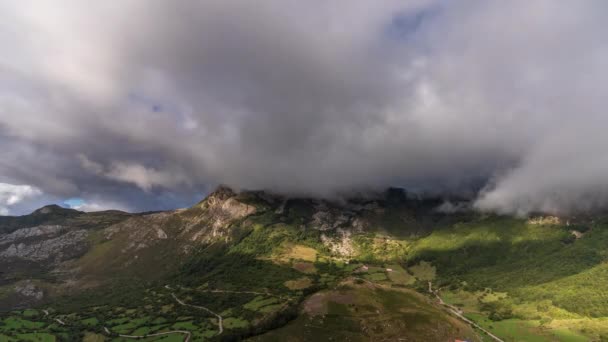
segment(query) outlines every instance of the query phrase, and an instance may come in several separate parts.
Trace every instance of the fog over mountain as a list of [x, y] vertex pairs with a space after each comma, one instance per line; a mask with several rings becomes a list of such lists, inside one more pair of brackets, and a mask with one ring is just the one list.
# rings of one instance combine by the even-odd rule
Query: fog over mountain
[[91, 208], [148, 210], [188, 205], [219, 183], [239, 189], [264, 189], [286, 194], [329, 197], [396, 186], [446, 193], [474, 194], [477, 209], [520, 214], [535, 210], [564, 212], [608, 207], [608, 115], [606, 111], [608, 75], [608, 2], [602, 1], [288, 1], [74, 1], [65, 0], [49, 2], [0, 0], [0, 145], [0, 213], [20, 213], [31, 209], [40, 202], [79, 197]]

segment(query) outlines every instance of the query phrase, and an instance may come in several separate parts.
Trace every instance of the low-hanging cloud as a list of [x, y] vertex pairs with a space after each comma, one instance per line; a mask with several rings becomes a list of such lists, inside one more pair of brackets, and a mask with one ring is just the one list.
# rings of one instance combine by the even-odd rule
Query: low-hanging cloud
[[0, 0], [0, 42], [5, 50], [0, 59], [0, 141], [4, 151], [0, 163], [0, 182], [31, 185], [55, 197], [89, 197], [138, 209], [154, 209], [187, 203], [220, 182], [241, 189], [265, 189], [289, 194], [325, 196], [397, 186], [451, 192], [482, 190], [475, 203], [477, 209], [511, 213], [525, 213], [536, 210], [563, 212], [604, 207], [608, 198], [608, 161], [603, 151], [608, 144], [602, 133], [607, 126], [605, 85], [608, 80], [608, 38], [605, 34], [608, 6], [605, 1], [406, 1], [154, 1], [86, 2], [66, 0], [50, 3]]

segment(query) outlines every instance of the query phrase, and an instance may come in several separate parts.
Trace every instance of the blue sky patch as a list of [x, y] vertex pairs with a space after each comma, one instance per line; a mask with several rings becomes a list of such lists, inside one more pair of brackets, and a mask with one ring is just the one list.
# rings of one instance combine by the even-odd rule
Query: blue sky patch
[[71, 198], [64, 201], [63, 204], [64, 204], [70, 208], [75, 208], [80, 206], [84, 204], [86, 202], [81, 198], [77, 198]]

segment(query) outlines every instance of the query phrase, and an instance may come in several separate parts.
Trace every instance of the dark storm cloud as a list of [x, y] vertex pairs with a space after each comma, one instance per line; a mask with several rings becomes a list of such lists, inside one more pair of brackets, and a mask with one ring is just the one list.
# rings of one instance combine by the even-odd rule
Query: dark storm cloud
[[0, 1], [0, 43], [6, 48], [0, 59], [0, 135], [4, 152], [0, 167], [0, 184], [31, 186], [46, 196], [86, 198], [91, 202], [142, 210], [184, 205], [220, 182], [238, 188], [261, 189], [304, 195], [329, 196], [396, 185], [439, 191], [469, 191], [487, 183], [476, 203], [478, 209], [522, 213], [532, 210], [559, 211], [597, 207], [605, 204], [608, 162], [603, 162], [605, 116], [605, 84], [608, 79], [608, 40], [604, 37], [607, 8], [603, 1], [570, 2], [428, 1], [130, 1], [95, 3], [68, 1], [49, 3]]

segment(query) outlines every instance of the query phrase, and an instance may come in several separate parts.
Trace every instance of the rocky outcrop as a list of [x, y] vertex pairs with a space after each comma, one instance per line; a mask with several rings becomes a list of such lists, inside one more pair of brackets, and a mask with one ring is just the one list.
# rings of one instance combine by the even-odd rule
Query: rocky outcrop
[[167, 239], [168, 237], [164, 230], [160, 228], [158, 228], [156, 229], [157, 237], [160, 239]]
[[[69, 231], [58, 236], [49, 238], [49, 235], [56, 235], [64, 229], [56, 227], [47, 231], [50, 234], [45, 234], [45, 228], [36, 227], [18, 230], [12, 233], [11, 239], [3, 239], [5, 247], [8, 240], [12, 241], [8, 246], [0, 250], [0, 259], [19, 259], [38, 262], [47, 262], [58, 263], [82, 254], [87, 249], [86, 240], [88, 233], [86, 230], [81, 230]], [[31, 237], [39, 237], [33, 242]], [[15, 236], [21, 236], [21, 239]]]
[[231, 189], [224, 187], [220, 187], [205, 200], [200, 207], [206, 211], [205, 215], [209, 218], [214, 229], [217, 229], [225, 226], [232, 221], [238, 220], [255, 213], [257, 209], [252, 205], [246, 204], [236, 199], [236, 194]]
[[14, 289], [15, 294], [23, 296], [31, 299], [40, 300], [44, 298], [44, 292], [35, 285], [29, 280], [24, 282], [16, 284]]
[[[198, 207], [202, 211], [193, 219], [189, 219], [189, 222], [182, 235], [188, 235], [190, 240], [198, 242], [209, 241], [213, 239], [228, 238], [230, 234], [230, 227], [232, 223], [245, 218], [256, 213], [258, 209], [253, 205], [245, 203], [230, 189], [225, 187], [221, 187], [206, 198]], [[187, 216], [186, 212], [183, 216]]]
[[337, 208], [332, 208], [328, 206], [325, 202], [321, 202], [315, 205], [315, 212], [312, 216], [311, 226], [315, 229], [323, 231], [332, 230], [349, 224], [351, 220], [354, 216], [354, 213], [350, 211], [340, 210]]
[[191, 250], [198, 244], [220, 239], [228, 239], [231, 234], [231, 223], [256, 213], [257, 209], [253, 205], [244, 203], [238, 199], [238, 195], [228, 188], [221, 187], [193, 208], [188, 209], [157, 213], [133, 217], [118, 224], [105, 228], [103, 235], [106, 240], [120, 239], [130, 242], [120, 249], [122, 254], [135, 252], [147, 248], [151, 248], [165, 240], [176, 240], [181, 242], [181, 250], [185, 253]]
[[365, 213], [376, 213], [380, 210], [378, 204], [374, 202], [365, 204], [356, 204], [348, 203], [342, 206], [338, 205], [333, 206], [327, 202], [317, 202], [314, 206], [314, 211], [310, 225], [314, 229], [322, 231], [336, 230], [340, 228], [348, 230], [360, 232], [369, 227], [368, 223], [363, 217]]
[[234, 198], [230, 198], [219, 205], [210, 208], [211, 212], [210, 213], [213, 217], [213, 228], [219, 228], [223, 227], [228, 223], [240, 219], [255, 213], [256, 211], [255, 207], [251, 205], [244, 204], [238, 201]]
[[557, 225], [562, 223], [562, 221], [559, 217], [553, 216], [538, 216], [536, 217], [528, 218], [527, 223], [533, 225]]
[[4, 235], [0, 237], [0, 246], [17, 242], [18, 241], [30, 240], [36, 238], [50, 238], [55, 237], [59, 235], [67, 229], [66, 227], [57, 225], [53, 225], [51, 226], [40, 226], [29, 228], [25, 228], [19, 229], [9, 234]]
[[325, 245], [331, 250], [333, 254], [344, 257], [350, 257], [355, 254], [355, 250], [351, 236], [352, 236], [352, 232], [349, 230], [338, 228], [335, 236], [331, 237], [325, 234], [321, 234], [321, 242]]
[[104, 229], [103, 233], [105, 240], [111, 240], [117, 237], [130, 242], [122, 249], [122, 253], [126, 253], [132, 251], [136, 251], [150, 246], [154, 246], [159, 241], [169, 239], [169, 233], [166, 227], [169, 226], [169, 220], [178, 212], [163, 212], [134, 217], [117, 224]]

